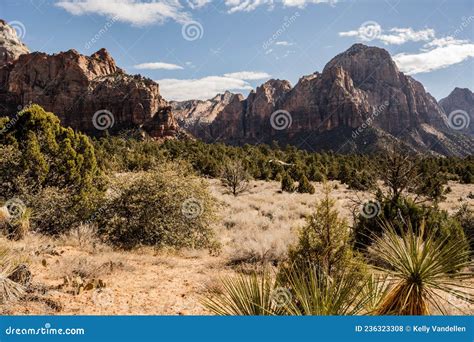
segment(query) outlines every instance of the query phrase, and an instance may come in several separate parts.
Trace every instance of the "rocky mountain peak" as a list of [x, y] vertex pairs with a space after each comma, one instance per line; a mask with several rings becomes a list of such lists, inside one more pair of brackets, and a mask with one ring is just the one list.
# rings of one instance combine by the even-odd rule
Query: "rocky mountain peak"
[[[469, 154], [469, 144], [455, 144], [457, 132], [447, 130], [445, 113], [432, 96], [426, 92], [422, 84], [400, 72], [386, 49], [355, 44], [328, 62], [321, 73], [316, 72], [301, 78], [293, 89], [288, 81], [271, 79], [253, 90], [245, 100], [234, 99], [219, 112], [204, 135], [198, 136], [205, 140], [212, 141], [220, 140], [234, 144], [270, 142], [277, 140], [285, 144], [292, 144], [313, 150], [330, 149], [341, 152], [356, 151], [360, 152], [365, 150], [367, 146], [384, 146], [385, 142], [380, 141], [374, 144], [367, 144], [367, 136], [371, 135], [372, 140], [400, 141], [416, 151], [430, 151], [443, 154]], [[284, 127], [278, 127], [272, 120], [274, 112], [286, 115]]]
[[[461, 88], [457, 87], [447, 96], [439, 101], [449, 119], [452, 115], [457, 116], [461, 123], [465, 126], [460, 131], [474, 136], [474, 93], [470, 89], [466, 88]], [[455, 118], [451, 119], [455, 121]]]
[[20, 55], [24, 54], [29, 53], [29, 50], [23, 42], [19, 38], [15, 29], [8, 25], [5, 21], [0, 19], [0, 67], [7, 64], [12, 61], [16, 60]]
[[[72, 49], [54, 54], [38, 52], [21, 54], [18, 58], [9, 61], [8, 65], [0, 66], [0, 115], [10, 115], [16, 112], [18, 106], [24, 106], [30, 103], [35, 103], [54, 113], [60, 118], [63, 125], [94, 135], [101, 135], [106, 128], [110, 132], [117, 132], [124, 129], [142, 128], [155, 138], [171, 137], [178, 134], [178, 127], [168, 103], [160, 95], [159, 86], [156, 82], [138, 75], [130, 76], [117, 66], [114, 60], [106, 49], [101, 49], [89, 56], [84, 55]], [[97, 115], [106, 115], [112, 118], [113, 126], [102, 128]]]

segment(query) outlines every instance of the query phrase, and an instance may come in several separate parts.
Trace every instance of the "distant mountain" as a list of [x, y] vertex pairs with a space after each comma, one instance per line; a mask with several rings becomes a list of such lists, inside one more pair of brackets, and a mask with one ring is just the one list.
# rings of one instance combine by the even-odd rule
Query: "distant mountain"
[[29, 50], [25, 44], [21, 41], [17, 35], [16, 31], [4, 21], [0, 19], [0, 67], [18, 58], [22, 54], [29, 53]]
[[440, 104], [447, 115], [452, 126], [459, 128], [460, 132], [466, 133], [474, 137], [474, 93], [466, 88], [456, 88], [446, 97], [439, 101]]
[[240, 94], [234, 94], [228, 91], [223, 94], [217, 94], [214, 98], [207, 100], [170, 101], [173, 114], [180, 126], [196, 136], [205, 135], [209, 126], [223, 110], [228, 104], [236, 99], [239, 101], [243, 100], [243, 96]]
[[241, 95], [226, 92], [206, 101], [197, 100], [168, 103], [160, 94], [158, 83], [139, 75], [129, 75], [119, 68], [106, 49], [101, 49], [88, 57], [72, 50], [52, 55], [38, 52], [31, 53], [15, 34], [15, 30], [0, 20], [0, 116], [13, 115], [23, 106], [36, 103], [53, 112], [61, 119], [62, 124], [92, 135], [102, 135], [105, 129], [112, 134], [125, 130], [138, 128], [143, 133], [157, 139], [187, 135], [186, 131], [207, 142], [223, 142], [231, 144], [270, 143], [275, 140], [282, 145], [290, 144], [313, 151], [330, 150], [343, 153], [364, 153], [388, 149], [393, 145], [402, 144], [410, 150], [445, 155], [471, 155], [474, 150], [472, 126], [459, 128], [459, 111], [456, 116], [445, 115], [459, 109], [469, 113], [472, 122], [472, 92], [466, 89], [457, 89], [441, 103], [443, 109], [418, 81], [400, 72], [388, 52], [383, 49], [357, 44], [332, 59], [323, 70], [301, 78], [295, 86], [284, 80], [268, 80], [245, 98]]
[[[180, 129], [173, 117], [169, 103], [160, 96], [158, 83], [140, 76], [130, 76], [118, 67], [106, 49], [101, 49], [89, 57], [72, 50], [51, 55], [39, 52], [29, 53], [18, 39], [0, 40], [0, 51], [6, 51], [4, 65], [0, 65], [0, 116], [11, 115], [17, 112], [18, 108], [34, 102], [57, 115], [61, 120], [62, 124], [92, 135], [101, 135], [105, 129], [112, 133], [125, 129], [140, 128], [155, 138], [172, 137], [179, 133]], [[11, 35], [14, 30], [3, 21], [0, 21], [0, 33]]]
[[[198, 137], [208, 141], [221, 141], [232, 144], [257, 143], [269, 143], [274, 140], [284, 144], [293, 144], [301, 148], [318, 151], [329, 149], [340, 152], [368, 152], [388, 148], [394, 144], [403, 144], [410, 150], [446, 155], [465, 155], [472, 154], [474, 150], [474, 141], [450, 126], [445, 111], [430, 94], [426, 92], [422, 84], [399, 71], [389, 53], [384, 49], [357, 44], [333, 58], [322, 71], [301, 78], [293, 88], [287, 80], [270, 80], [260, 86], [245, 99], [233, 97], [216, 116], [213, 112], [215, 118]], [[193, 107], [189, 101], [188, 113], [194, 113]], [[201, 118], [207, 115], [200, 110]]]

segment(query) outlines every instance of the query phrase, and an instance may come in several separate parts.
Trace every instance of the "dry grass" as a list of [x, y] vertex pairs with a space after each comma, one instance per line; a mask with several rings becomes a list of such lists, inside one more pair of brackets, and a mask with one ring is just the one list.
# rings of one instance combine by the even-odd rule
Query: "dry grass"
[[[218, 181], [210, 180], [212, 194], [219, 202], [221, 206], [221, 220], [216, 228], [222, 243], [224, 255], [232, 265], [247, 262], [270, 262], [275, 263], [285, 258], [289, 245], [295, 241], [296, 230], [304, 224], [306, 218], [314, 209], [316, 202], [320, 199], [323, 192], [323, 185], [319, 183], [313, 183], [316, 189], [315, 194], [305, 194], [280, 192], [280, 183], [276, 182], [252, 181], [250, 190], [236, 197], [228, 195]], [[363, 194], [348, 190], [338, 182], [330, 182], [331, 186], [338, 188], [333, 190], [331, 195], [336, 201], [337, 208], [345, 218], [352, 218], [351, 211], [354, 205], [354, 200]]]
[[[220, 219], [215, 228], [222, 245], [222, 253], [218, 256], [210, 255], [206, 251], [184, 250], [176, 252], [142, 248], [126, 252], [112, 249], [96, 239], [93, 228], [85, 227], [56, 239], [30, 233], [22, 241], [10, 241], [0, 237], [1, 242], [6, 242], [15, 254], [27, 256], [35, 290], [34, 299], [9, 305], [6, 314], [115, 314], [146, 315], [209, 314], [198, 301], [203, 292], [208, 290], [219, 291], [219, 278], [237, 274], [241, 268], [228, 265], [234, 263], [246, 263], [258, 261], [275, 261], [285, 257], [287, 246], [295, 239], [295, 230], [304, 224], [304, 217], [311, 212], [322, 194], [322, 184], [315, 184], [316, 191], [315, 195], [280, 193], [280, 183], [274, 182], [252, 181], [250, 191], [235, 197], [225, 191], [218, 180], [210, 180], [211, 191], [220, 203]], [[107, 286], [102, 289], [96, 289], [74, 294], [66, 288], [59, 288], [67, 274], [80, 274], [89, 278], [94, 277], [102, 279]], [[357, 197], [364, 198], [367, 194], [348, 190], [341, 184], [332, 194], [342, 215], [351, 223], [353, 202]], [[453, 212], [463, 203], [458, 201], [461, 196], [465, 202], [474, 209], [474, 200], [466, 198], [469, 192], [474, 192], [474, 185], [451, 184], [452, 192], [442, 207]], [[53, 310], [54, 303], [61, 303], [61, 311]], [[473, 313], [472, 308], [467, 308], [468, 312]]]

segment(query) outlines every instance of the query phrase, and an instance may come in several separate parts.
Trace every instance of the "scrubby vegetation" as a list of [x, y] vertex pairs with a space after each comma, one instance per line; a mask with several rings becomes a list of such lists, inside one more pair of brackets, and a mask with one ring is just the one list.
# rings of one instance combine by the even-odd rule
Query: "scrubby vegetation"
[[[134, 133], [126, 132], [120, 136], [95, 139], [61, 126], [58, 118], [35, 104], [21, 111], [13, 124], [6, 118], [0, 119], [0, 229], [9, 240], [23, 240], [31, 231], [63, 239], [75, 239], [78, 247], [100, 243], [117, 250], [151, 246], [157, 249], [209, 249], [214, 256], [221, 251], [214, 223], [219, 221], [228, 245], [240, 244], [240, 248], [227, 254], [226, 267], [252, 265], [250, 274], [224, 278], [219, 291], [208, 291], [203, 301], [207, 308], [217, 314], [262, 315], [273, 314], [316, 315], [381, 314], [417, 314], [444, 313], [444, 308], [436, 298], [443, 292], [472, 304], [465, 279], [472, 280], [471, 264], [473, 233], [473, 211], [464, 205], [453, 215], [439, 208], [449, 191], [448, 180], [466, 184], [473, 182], [474, 159], [424, 157], [396, 151], [388, 155], [340, 155], [332, 153], [312, 153], [289, 146], [265, 145], [239, 147], [204, 143], [194, 140], [149, 141]], [[8, 277], [12, 270], [7, 262], [0, 260], [0, 301], [21, 297], [23, 288]], [[353, 224], [342, 218], [330, 191], [336, 187], [357, 196], [353, 208]], [[288, 197], [285, 204], [278, 203], [278, 210], [269, 207], [255, 196], [254, 181], [274, 185], [270, 196]], [[218, 216], [218, 205], [226, 206], [226, 200], [235, 202], [234, 212], [246, 218]], [[293, 198], [314, 204], [313, 212], [297, 211]], [[219, 185], [220, 196], [212, 195], [208, 187], [210, 183]], [[237, 232], [235, 226], [252, 224]], [[288, 227], [275, 227], [283, 221]], [[296, 220], [306, 223], [294, 227]], [[361, 193], [370, 199], [357, 198]], [[299, 229], [296, 235], [291, 228]], [[248, 208], [242, 204], [247, 199]]]
[[116, 192], [101, 209], [97, 219], [99, 230], [109, 241], [116, 245], [126, 248], [130, 248], [140, 245], [150, 245], [158, 247], [171, 246], [178, 248], [185, 247], [197, 248], [210, 247], [213, 242], [213, 235], [210, 226], [214, 217], [214, 204], [203, 181], [192, 175], [185, 165], [174, 166], [166, 164], [152, 171], [144, 172], [133, 175], [132, 179], [126, 180], [128, 176], [118, 177], [112, 185]]

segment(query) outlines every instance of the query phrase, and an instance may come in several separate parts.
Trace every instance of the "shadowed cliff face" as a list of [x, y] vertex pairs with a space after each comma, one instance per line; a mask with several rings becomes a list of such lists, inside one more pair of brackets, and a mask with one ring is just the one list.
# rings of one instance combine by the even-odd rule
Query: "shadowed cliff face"
[[[251, 92], [246, 99], [234, 99], [224, 106], [212, 122], [207, 132], [199, 138], [211, 141], [219, 140], [235, 144], [269, 142], [276, 140], [312, 150], [330, 149], [343, 152], [365, 152], [369, 147], [369, 141], [377, 147], [402, 141], [411, 149], [419, 151], [430, 151], [443, 154], [471, 154], [473, 146], [472, 141], [458, 141], [458, 132], [450, 128], [444, 111], [430, 94], [426, 92], [422, 84], [412, 78], [401, 73], [387, 51], [376, 47], [370, 47], [360, 44], [355, 44], [346, 51], [333, 58], [321, 72], [302, 77], [293, 88], [287, 81], [270, 80]], [[193, 106], [187, 110], [192, 117]]]
[[[140, 76], [130, 76], [118, 67], [113, 59], [104, 48], [88, 57], [72, 50], [51, 55], [38, 52], [22, 54], [10, 59], [0, 70], [0, 101], [2, 114], [12, 114], [20, 107], [35, 103], [56, 114], [61, 120], [63, 125], [94, 135], [101, 135], [106, 128], [109, 132], [116, 132], [122, 129], [142, 127], [145, 123], [153, 137], [174, 136], [178, 127], [168, 107], [168, 103], [161, 97], [158, 84], [151, 80]], [[10, 28], [4, 25], [4, 30]], [[9, 45], [2, 48], [9, 49]]]
[[161, 97], [158, 83], [141, 76], [130, 76], [120, 69], [107, 51], [102, 49], [88, 57], [72, 50], [51, 55], [38, 52], [30, 53], [16, 36], [15, 31], [4, 22], [0, 20], [0, 51], [3, 57], [0, 63], [0, 115], [12, 115], [20, 108], [31, 103], [36, 103], [59, 116], [63, 124], [92, 135], [101, 135], [106, 130], [112, 134], [125, 129], [140, 128], [154, 138], [175, 137], [187, 130], [197, 137], [209, 142], [220, 141], [233, 144], [280, 142], [311, 150], [331, 149], [340, 152], [368, 152], [402, 142], [412, 150], [445, 154], [464, 155], [473, 153], [472, 125], [460, 130], [445, 115], [459, 108], [467, 112], [472, 122], [472, 93], [468, 90], [455, 91], [442, 102], [444, 110], [419, 82], [400, 72], [388, 52], [383, 49], [357, 44], [332, 59], [321, 72], [302, 77], [294, 87], [286, 80], [269, 80], [250, 93], [247, 98], [227, 92], [207, 101], [168, 102]]

